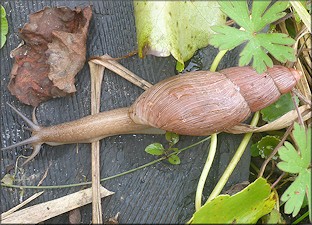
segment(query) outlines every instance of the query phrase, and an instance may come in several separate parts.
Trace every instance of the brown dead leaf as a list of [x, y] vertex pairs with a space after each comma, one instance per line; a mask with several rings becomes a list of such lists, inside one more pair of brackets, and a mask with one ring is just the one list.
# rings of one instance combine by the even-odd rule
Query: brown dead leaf
[[70, 211], [69, 212], [69, 224], [80, 224], [81, 222], [81, 215], [80, 210], [81, 209], [78, 208], [74, 209]]
[[67, 94], [75, 92], [74, 77], [82, 68], [86, 59], [86, 47], [87, 33], [90, 20], [92, 16], [92, 8], [89, 6], [82, 9], [78, 7], [73, 10], [67, 7], [53, 7], [55, 8], [46, 7], [42, 10], [30, 15], [29, 20], [20, 31], [20, 36], [24, 41], [23, 45], [19, 46], [11, 52], [11, 57], [16, 58], [11, 72], [11, 76], [8, 88], [12, 94], [16, 96], [20, 101], [26, 104], [36, 106], [42, 102], [52, 98], [65, 96]]
[[119, 224], [119, 220], [118, 222], [120, 213], [119, 211], [114, 217], [110, 217], [106, 223], [103, 224]]

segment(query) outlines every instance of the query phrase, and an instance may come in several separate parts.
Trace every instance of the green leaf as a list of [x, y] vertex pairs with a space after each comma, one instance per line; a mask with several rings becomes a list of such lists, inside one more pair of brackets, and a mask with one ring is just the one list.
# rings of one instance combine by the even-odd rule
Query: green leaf
[[271, 7], [265, 12], [271, 2], [272, 1], [253, 1], [252, 12], [252, 18], [251, 18], [253, 25], [254, 23], [254, 28], [253, 28], [255, 32], [261, 31], [265, 26], [281, 18], [287, 14], [283, 12], [288, 6], [288, 2], [286, 1], [278, 1], [273, 5], [275, 6]]
[[177, 148], [170, 148], [167, 150], [170, 150], [177, 153], [178, 151], [179, 153], [179, 149]]
[[250, 21], [249, 14], [248, 6], [247, 1], [220, 1], [218, 2], [221, 7], [221, 10], [227, 15], [231, 18], [235, 20], [235, 21], [239, 26], [243, 27], [247, 30], [252, 30], [253, 28], [252, 22]]
[[146, 152], [152, 155], [163, 155], [165, 151], [163, 145], [159, 143], [153, 143], [149, 145], [145, 148], [145, 152]]
[[241, 191], [236, 194], [232, 196], [226, 195], [220, 195], [211, 201], [206, 203], [201, 209], [194, 213], [192, 224], [233, 224], [256, 223], [260, 217], [271, 212], [276, 202], [274, 193], [271, 191], [270, 186], [264, 178], [258, 178], [257, 180], [249, 185]]
[[265, 26], [281, 18], [286, 14], [283, 12], [288, 6], [288, 1], [277, 1], [268, 8], [271, 1], [253, 1], [252, 9], [252, 13], [249, 13], [247, 1], [219, 1], [222, 11], [226, 14], [245, 30], [235, 28], [223, 25], [224, 26], [215, 26], [211, 29], [217, 33], [210, 38], [210, 44], [222, 50], [230, 50], [247, 41], [247, 43], [240, 55], [239, 65], [242, 66], [248, 65], [252, 60], [253, 62], [252, 66], [259, 73], [263, 73], [267, 67], [273, 67], [273, 62], [267, 54], [267, 52], [280, 62], [295, 61], [294, 49], [289, 46], [296, 42], [285, 34], [275, 33], [259, 33]]
[[169, 132], [167, 131], [165, 135], [166, 140], [170, 143], [171, 147], [172, 146], [178, 142], [179, 140], [179, 135], [175, 133], [171, 132]]
[[244, 66], [249, 64], [252, 59], [253, 61], [252, 67], [259, 73], [263, 73], [266, 69], [268, 67], [272, 67], [273, 63], [269, 56], [266, 53], [261, 47], [261, 45], [257, 39], [256, 38], [252, 38], [247, 44], [243, 50], [240, 54], [241, 58], [239, 60], [239, 66]]
[[[262, 113], [262, 118], [264, 121], [271, 122], [277, 119], [295, 108], [294, 104], [292, 100], [290, 92], [286, 94], [282, 95], [276, 102], [265, 108], [260, 111], [261, 115]], [[299, 100], [296, 96], [295, 99], [297, 105], [299, 104]]]
[[261, 140], [256, 143], [252, 145], [251, 149], [251, 153], [253, 157], [259, 156], [259, 155], [263, 158], [267, 158], [272, 152], [276, 146], [277, 146], [280, 141], [280, 139], [276, 138], [278, 137], [266, 135], [268, 136], [263, 137]]
[[0, 39], [0, 47], [1, 49], [4, 45], [6, 41], [6, 36], [8, 32], [8, 23], [6, 17], [6, 13], [4, 8], [1, 4], [0, 6], [1, 22]]
[[279, 156], [282, 161], [277, 164], [278, 168], [283, 171], [291, 173], [298, 174], [295, 180], [288, 188], [281, 197], [281, 201], [286, 202], [284, 209], [285, 213], [290, 214], [294, 217], [297, 215], [300, 210], [304, 200], [304, 196], [306, 195], [308, 200], [309, 211], [310, 221], [311, 221], [312, 208], [311, 207], [311, 128], [310, 126], [306, 132], [303, 126], [302, 128], [299, 124], [295, 123], [293, 133], [293, 138], [299, 148], [297, 152], [295, 148], [290, 142], [285, 142], [283, 146], [279, 150]]
[[214, 25], [220, 25], [225, 23], [226, 16], [221, 12], [220, 7], [216, 1], [143, 1], [134, 1], [134, 11], [138, 44], [138, 52], [140, 57], [143, 57], [147, 54], [151, 54], [162, 57], [172, 55], [178, 62], [177, 67], [180, 71], [184, 66], [184, 62], [190, 59], [198, 48], [206, 47], [209, 43], [209, 38], [213, 32], [210, 27]]
[[277, 209], [273, 209], [271, 212], [263, 217], [262, 218], [262, 223], [260, 224], [286, 224], [286, 222], [284, 218], [283, 218], [281, 214]]
[[[296, 178], [296, 179], [288, 188], [283, 194], [281, 197], [281, 202], [286, 202], [284, 208], [284, 212], [287, 214], [292, 214], [292, 217], [295, 217], [299, 212], [302, 206], [304, 199], [305, 193], [308, 188], [307, 180], [311, 182], [311, 172], [309, 173], [305, 173], [299, 174]], [[310, 209], [311, 205], [309, 205]], [[312, 188], [308, 189], [311, 190], [311, 189]]]
[[176, 63], [176, 69], [178, 72], [182, 72], [184, 69], [184, 63], [180, 63], [178, 60]]
[[15, 179], [13, 178], [15, 177], [10, 174], [5, 174], [5, 176], [1, 179], [1, 183], [8, 185], [12, 185]]
[[296, 58], [294, 53], [293, 48], [287, 47], [284, 46], [287, 45], [291, 45], [295, 43], [295, 41], [287, 36], [288, 35], [280, 33], [276, 33], [266, 34], [262, 33], [257, 35], [257, 38], [259, 42], [259, 45], [263, 45], [261, 46], [268, 51], [273, 57], [279, 61], [284, 63], [288, 60], [291, 61], [295, 61]]
[[[213, 25], [212, 30], [218, 33], [218, 38], [214, 38], [214, 35], [210, 41], [210, 44], [214, 46], [219, 48], [221, 50], [232, 49], [250, 39], [251, 38], [249, 34], [245, 32], [232, 27], [226, 26], [214, 26]], [[230, 32], [233, 36], [228, 35]], [[233, 38], [234, 35], [237, 38]]]
[[174, 164], [172, 165], [177, 165], [181, 163], [180, 158], [176, 155], [172, 155], [169, 157], [168, 158], [169, 163]]

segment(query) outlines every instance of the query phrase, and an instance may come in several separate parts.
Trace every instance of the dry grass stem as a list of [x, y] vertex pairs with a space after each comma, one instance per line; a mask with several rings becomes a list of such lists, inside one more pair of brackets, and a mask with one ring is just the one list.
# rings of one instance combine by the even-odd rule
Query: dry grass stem
[[40, 191], [42, 192], [39, 192], [33, 195], [27, 199], [23, 201], [23, 202], [7, 211], [1, 214], [1, 221], [5, 220], [8, 216], [16, 211], [26, 205], [30, 202], [38, 197], [42, 194], [44, 193], [44, 191]]
[[[92, 151], [91, 155], [92, 167], [92, 224], [103, 224], [102, 217], [102, 210], [100, 192], [100, 141], [96, 141], [91, 143], [91, 151]], [[93, 115], [100, 112], [100, 108], [101, 90], [101, 86], [103, 78], [103, 74], [105, 69], [104, 67], [97, 65], [89, 61], [90, 72], [91, 78], [91, 114]]]
[[114, 72], [130, 82], [143, 89], [146, 90], [152, 86], [153, 85], [149, 83], [132, 72], [126, 68], [124, 67], [111, 57], [107, 54], [99, 57], [93, 57], [90, 61], [92, 62], [103, 66]]
[[[85, 205], [91, 203], [92, 199], [92, 189], [88, 188], [77, 192], [72, 194], [67, 195], [63, 197], [46, 202], [31, 206], [21, 210], [15, 212], [5, 217], [2, 216], [1, 221], [2, 224], [36, 224], [54, 217], [74, 209]], [[101, 186], [100, 189], [101, 198], [114, 194], [110, 191]]]
[[[292, 110], [285, 114], [281, 117], [263, 126], [259, 127], [252, 127], [246, 124], [243, 124], [237, 125], [227, 130], [227, 132], [236, 134], [252, 132], [262, 132], [274, 130], [279, 130], [285, 128], [289, 126], [295, 121], [298, 119], [298, 114], [296, 110]], [[304, 122], [311, 118], [311, 110], [310, 106], [306, 105], [303, 105], [298, 108]]]

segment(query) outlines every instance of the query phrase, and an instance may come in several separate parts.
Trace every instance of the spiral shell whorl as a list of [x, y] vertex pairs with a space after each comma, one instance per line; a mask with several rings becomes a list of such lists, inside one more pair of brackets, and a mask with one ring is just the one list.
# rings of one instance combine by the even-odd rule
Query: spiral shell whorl
[[130, 116], [136, 123], [145, 124], [165, 130], [187, 135], [195, 135], [199, 136], [206, 135], [224, 130], [226, 127], [230, 127], [244, 120], [250, 115], [250, 111], [248, 105], [245, 100], [239, 92], [239, 88], [235, 86], [232, 82], [223, 75], [219, 73], [213, 73], [206, 71], [198, 71], [175, 76], [162, 81], [151, 88], [144, 92], [130, 108]]
[[255, 70], [250, 67], [234, 67], [223, 70], [219, 72], [199, 71], [173, 76], [158, 83], [143, 93], [134, 103], [129, 110], [129, 115], [135, 123], [147, 125], [184, 135], [190, 135], [203, 136], [222, 131], [234, 126], [243, 121], [253, 112], [257, 111], [273, 103], [280, 97], [281, 93], [287, 92], [293, 88], [300, 77], [300, 74], [294, 70], [279, 66], [275, 66], [262, 74], [257, 74]]
[[293, 75], [297, 71], [281, 66], [277, 65], [267, 69], [266, 73], [259, 74], [253, 69], [250, 67], [234, 67], [226, 69], [219, 71], [223, 74], [239, 87], [241, 93], [247, 102], [252, 112], [258, 111], [270, 105], [276, 101], [281, 95], [290, 91], [295, 85], [300, 76]]

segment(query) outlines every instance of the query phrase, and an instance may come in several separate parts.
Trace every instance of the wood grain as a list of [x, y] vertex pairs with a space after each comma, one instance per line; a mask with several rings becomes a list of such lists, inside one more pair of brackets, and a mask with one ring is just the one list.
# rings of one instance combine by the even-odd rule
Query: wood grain
[[[7, 91], [8, 75], [12, 67], [12, 61], [9, 56], [11, 50], [19, 44], [18, 31], [27, 20], [27, 14], [40, 10], [45, 6], [67, 6], [71, 7], [93, 5], [93, 16], [90, 25], [87, 43], [87, 58], [108, 54], [113, 57], [120, 57], [136, 50], [136, 35], [132, 1], [106, 0], [60, 0], [56, 1], [44, 0], [30, 0], [26, 1], [4, 1], [3, 5], [6, 9], [9, 26], [8, 41], [0, 51], [1, 101], [1, 145], [5, 146], [24, 139], [30, 136], [30, 132], [24, 129], [25, 124], [12, 111], [5, 103], [9, 102], [30, 118], [33, 109], [20, 103]], [[104, 182], [102, 185], [116, 193], [102, 202], [104, 221], [120, 212], [119, 223], [183, 223], [188, 220], [194, 211], [194, 199], [197, 181], [207, 154], [208, 143], [204, 143], [180, 155], [182, 162], [180, 166], [172, 166], [165, 162], [156, 165], [134, 173]], [[25, 185], [36, 185], [51, 161], [52, 163], [46, 178], [42, 185], [55, 185], [76, 183], [91, 179], [91, 168], [89, 162], [91, 157], [90, 144], [72, 144], [52, 147], [44, 145], [38, 156], [24, 167], [24, 174], [18, 173], [16, 184]], [[165, 137], [161, 135], [123, 135], [106, 138], [102, 141], [100, 150], [101, 158], [100, 165], [102, 178], [117, 174], [151, 161], [156, 158], [145, 153], [143, 148], [154, 142], [160, 142], [166, 145]], [[39, 106], [36, 112], [39, 123], [46, 126], [74, 120], [90, 114], [90, 77], [87, 63], [77, 76], [76, 86], [77, 92], [71, 96], [64, 98], [54, 99]], [[143, 91], [139, 88], [106, 69], [102, 88], [101, 111], [130, 106]], [[149, 56], [143, 59], [134, 56], [119, 61], [128, 69], [153, 84], [170, 76], [175, 73], [175, 61], [172, 57], [160, 58]], [[240, 141], [241, 136], [221, 134], [216, 158], [204, 194], [208, 195], [224, 170]], [[31, 151], [22, 147], [9, 151], [2, 151], [0, 163], [1, 177], [6, 173], [5, 169], [10, 165], [14, 165], [17, 158], [20, 154], [29, 155]], [[0, 193], [2, 211], [6, 211], [19, 203], [20, 193], [18, 189], [1, 188]], [[246, 180], [249, 175], [249, 152], [246, 153], [229, 181], [228, 185]], [[79, 188], [45, 190], [44, 194], [30, 204], [35, 204], [61, 197], [79, 190]], [[198, 53], [204, 69], [208, 69], [217, 52], [215, 48], [209, 47]], [[228, 53], [218, 69], [237, 65], [239, 49]], [[82, 223], [91, 223], [91, 205], [81, 207]], [[177, 146], [182, 148], [202, 139], [198, 137], [190, 137], [182, 136]], [[68, 215], [60, 215], [46, 221], [55, 224], [68, 222]], [[23, 200], [37, 191], [25, 189]]]

